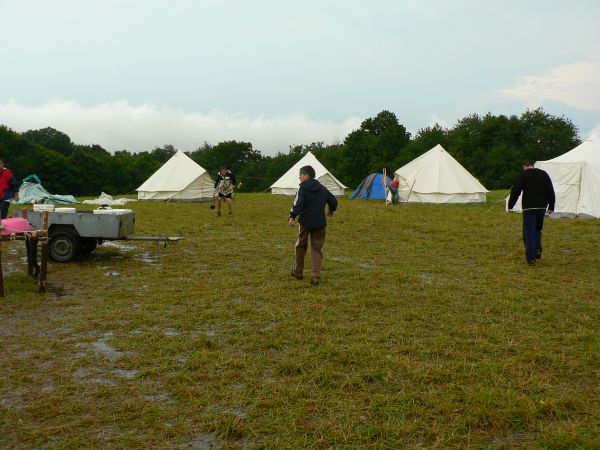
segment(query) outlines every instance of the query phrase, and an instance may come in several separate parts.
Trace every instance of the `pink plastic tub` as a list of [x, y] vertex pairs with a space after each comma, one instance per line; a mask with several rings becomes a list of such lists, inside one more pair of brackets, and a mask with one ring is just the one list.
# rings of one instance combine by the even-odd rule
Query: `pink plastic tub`
[[7, 218], [0, 221], [2, 228], [0, 231], [0, 235], [5, 236], [15, 233], [20, 233], [32, 230], [29, 223], [25, 218]]

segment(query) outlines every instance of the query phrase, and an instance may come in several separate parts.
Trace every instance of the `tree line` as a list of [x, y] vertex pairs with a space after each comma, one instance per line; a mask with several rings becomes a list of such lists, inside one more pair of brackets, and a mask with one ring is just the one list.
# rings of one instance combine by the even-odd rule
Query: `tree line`
[[[263, 155], [248, 142], [228, 141], [212, 145], [205, 142], [195, 150], [186, 153], [214, 176], [222, 164], [229, 167], [242, 183], [241, 191], [258, 192], [265, 190], [310, 150], [341, 182], [350, 187], [356, 187], [366, 175], [386, 169], [389, 174], [439, 143], [488, 189], [505, 189], [509, 187], [520, 170], [522, 159], [545, 160], [563, 154], [580, 143], [576, 126], [568, 118], [552, 116], [541, 109], [525, 111], [520, 117], [515, 115], [471, 115], [460, 120], [451, 128], [444, 128], [438, 124], [418, 130], [413, 136], [398, 120], [394, 113], [385, 111], [365, 120], [341, 142], [329, 145], [319, 142], [294, 146], [275, 155]], [[155, 171], [178, 150], [169, 144], [149, 150], [135, 153], [125, 150], [117, 151], [112, 154], [98, 145], [81, 145], [73, 143], [69, 136], [58, 130], [47, 128], [18, 133], [0, 124], [0, 155], [19, 179], [36, 173], [46, 189], [53, 194], [70, 194], [82, 196], [98, 196], [102, 191], [113, 195], [132, 193]]]

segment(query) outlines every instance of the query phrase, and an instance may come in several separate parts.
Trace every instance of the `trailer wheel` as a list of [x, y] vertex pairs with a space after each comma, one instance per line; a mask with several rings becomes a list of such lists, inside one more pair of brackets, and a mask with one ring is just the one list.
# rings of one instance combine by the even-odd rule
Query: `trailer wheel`
[[68, 262], [73, 260], [79, 252], [80, 246], [80, 238], [72, 231], [68, 229], [61, 229], [50, 234], [48, 250], [50, 258], [57, 262]]

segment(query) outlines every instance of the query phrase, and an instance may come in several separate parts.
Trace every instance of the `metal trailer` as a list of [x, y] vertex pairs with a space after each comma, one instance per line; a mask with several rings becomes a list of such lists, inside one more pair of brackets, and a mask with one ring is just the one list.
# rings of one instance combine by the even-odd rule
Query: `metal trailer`
[[[108, 240], [127, 240], [150, 241], [175, 243], [183, 238], [179, 237], [154, 236], [133, 236], [135, 217], [134, 211], [119, 211], [119, 214], [111, 214], [109, 209], [95, 212], [91, 211], [65, 212], [48, 212], [48, 250], [50, 258], [57, 262], [70, 262], [79, 255], [84, 255], [93, 252], [97, 246]], [[28, 210], [25, 217], [32, 225], [34, 229], [41, 230], [44, 212]], [[17, 210], [13, 217], [23, 217], [23, 211]]]

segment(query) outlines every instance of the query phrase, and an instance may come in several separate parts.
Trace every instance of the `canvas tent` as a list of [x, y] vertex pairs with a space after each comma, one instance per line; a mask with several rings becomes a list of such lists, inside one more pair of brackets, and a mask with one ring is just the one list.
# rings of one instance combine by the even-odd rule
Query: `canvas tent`
[[346, 187], [331, 174], [317, 159], [309, 150], [306, 155], [291, 168], [272, 185], [270, 187], [272, 194], [289, 195], [295, 195], [298, 189], [299, 183], [298, 174], [301, 167], [308, 165], [313, 167], [316, 175], [315, 178], [329, 190], [334, 196], [343, 196]]
[[487, 189], [474, 177], [439, 144], [432, 149], [395, 171], [395, 179], [400, 180], [399, 194], [401, 202], [427, 203], [485, 203]]
[[137, 188], [139, 200], [174, 200], [197, 201], [207, 200], [211, 199], [214, 191], [214, 183], [207, 171], [190, 158], [183, 151], [178, 151], [170, 159], [153, 174], [139, 187]]
[[[379, 199], [384, 200], [386, 195], [386, 191], [383, 180], [384, 176], [382, 173], [373, 173], [364, 178], [358, 187], [350, 197], [352, 199]], [[391, 180], [385, 175], [385, 184], [387, 186]]]
[[[600, 218], [600, 139], [596, 136], [592, 136], [581, 144], [568, 152], [550, 160], [536, 162], [535, 166], [547, 172], [552, 181], [556, 196], [554, 217], [573, 217], [578, 216]], [[521, 212], [521, 202], [519, 197], [513, 211]]]

